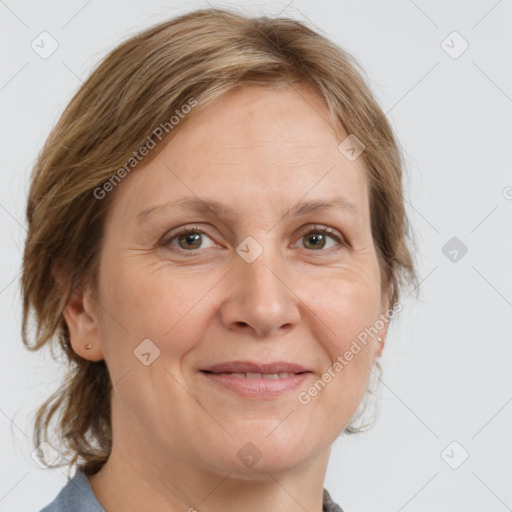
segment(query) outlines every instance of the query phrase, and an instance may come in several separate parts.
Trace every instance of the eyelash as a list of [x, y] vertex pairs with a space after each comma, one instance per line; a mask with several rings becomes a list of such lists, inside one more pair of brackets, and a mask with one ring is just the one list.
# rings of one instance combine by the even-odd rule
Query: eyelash
[[[307, 231], [301, 234], [300, 238], [303, 238], [309, 235], [318, 233], [329, 236], [335, 240], [341, 247], [349, 247], [349, 245], [344, 238], [335, 231], [325, 226], [317, 226], [315, 225]], [[170, 245], [173, 240], [184, 234], [203, 234], [211, 238], [208, 233], [196, 227], [188, 227], [179, 228], [179, 229], [164, 239], [161, 245], [166, 246]], [[176, 250], [193, 255], [197, 254], [196, 251], [200, 251], [202, 249], [186, 250], [179, 247], [171, 246]], [[329, 252], [329, 249], [325, 250], [311, 250], [311, 252]]]

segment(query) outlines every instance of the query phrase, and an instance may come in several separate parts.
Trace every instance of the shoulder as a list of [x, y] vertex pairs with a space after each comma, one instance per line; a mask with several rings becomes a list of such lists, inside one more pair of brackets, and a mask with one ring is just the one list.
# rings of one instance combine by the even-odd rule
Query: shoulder
[[97, 500], [89, 484], [87, 477], [83, 472], [77, 471], [73, 478], [69, 479], [65, 486], [61, 490], [54, 500], [39, 512], [105, 512]]
[[323, 491], [323, 512], [344, 512], [342, 508], [337, 504], [333, 501], [329, 493], [325, 488]]
[[[77, 471], [74, 477], [69, 480], [53, 501], [39, 512], [105, 512], [97, 500], [89, 484], [87, 477], [83, 472]], [[323, 512], [343, 512], [342, 508], [334, 502], [326, 489], [323, 489]]]

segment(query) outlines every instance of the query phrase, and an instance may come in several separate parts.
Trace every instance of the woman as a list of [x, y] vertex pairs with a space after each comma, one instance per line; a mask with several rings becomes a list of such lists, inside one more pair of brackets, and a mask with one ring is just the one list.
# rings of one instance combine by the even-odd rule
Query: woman
[[[33, 351], [57, 340], [71, 367], [63, 386], [37, 411], [34, 444], [61, 456], [48, 467], [76, 467], [76, 473], [45, 511], [134, 510], [220, 510], [341, 511], [323, 487], [331, 446], [340, 433], [355, 434], [366, 407], [365, 393], [382, 353], [389, 322], [399, 308], [401, 286], [415, 278], [402, 191], [402, 160], [393, 132], [350, 55], [302, 23], [288, 19], [249, 18], [228, 10], [204, 9], [175, 18], [134, 36], [110, 53], [75, 95], [49, 138], [36, 164], [27, 205], [28, 231], [23, 266], [24, 342]], [[28, 334], [28, 315], [34, 310], [38, 327], [34, 340]], [[59, 441], [48, 439], [52, 430]]]

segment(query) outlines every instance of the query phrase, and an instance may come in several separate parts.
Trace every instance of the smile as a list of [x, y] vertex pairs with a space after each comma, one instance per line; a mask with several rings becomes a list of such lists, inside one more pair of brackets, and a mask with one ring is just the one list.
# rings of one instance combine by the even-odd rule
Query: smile
[[243, 373], [227, 372], [220, 372], [215, 375], [230, 375], [234, 377], [249, 379], [282, 379], [287, 378], [291, 375], [298, 375], [294, 373], [283, 372], [275, 373], [261, 373], [247, 372]]
[[237, 372], [221, 372], [217, 373], [206, 371], [198, 372], [207, 379], [209, 385], [213, 385], [226, 392], [247, 398], [259, 399], [276, 397], [287, 393], [299, 387], [313, 373], [308, 371], [300, 373], [279, 372], [275, 373]]

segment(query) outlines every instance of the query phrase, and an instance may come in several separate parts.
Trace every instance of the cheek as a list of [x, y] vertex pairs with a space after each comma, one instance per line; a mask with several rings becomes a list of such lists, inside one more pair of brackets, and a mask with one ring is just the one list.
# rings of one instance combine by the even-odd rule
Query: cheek
[[181, 354], [188, 349], [208, 322], [205, 308], [208, 304], [207, 291], [214, 287], [216, 281], [211, 276], [187, 275], [179, 276], [174, 272], [161, 272], [151, 267], [142, 268], [133, 261], [119, 266], [110, 274], [102, 295], [112, 314], [106, 316], [106, 326], [109, 331], [106, 339], [129, 340], [132, 351], [143, 339], [150, 338], [163, 353]]
[[329, 409], [340, 411], [353, 411], [364, 394], [368, 381], [374, 356], [374, 347], [377, 340], [368, 334], [380, 315], [380, 284], [378, 280], [363, 280], [354, 276], [350, 279], [332, 280], [329, 285], [322, 288], [323, 294], [318, 286], [313, 291], [307, 304], [319, 319], [314, 323], [316, 331], [314, 336], [321, 344], [329, 359], [323, 369], [325, 382], [329, 381], [329, 390], [322, 399], [330, 403]]
[[322, 329], [322, 337], [317, 339], [325, 339], [329, 344], [330, 352], [336, 348], [337, 354], [341, 351], [346, 350], [353, 340], [363, 331], [373, 325], [379, 315], [381, 306], [380, 299], [380, 284], [377, 278], [373, 279], [363, 279], [359, 276], [353, 275], [337, 278], [333, 278], [326, 282], [309, 285], [310, 289], [306, 302], [318, 317], [317, 327]]

